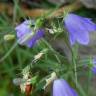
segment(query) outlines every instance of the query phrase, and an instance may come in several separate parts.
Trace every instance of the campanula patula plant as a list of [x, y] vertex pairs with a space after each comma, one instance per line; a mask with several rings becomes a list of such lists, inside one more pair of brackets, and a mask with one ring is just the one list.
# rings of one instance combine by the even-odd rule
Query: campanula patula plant
[[[20, 21], [18, 16], [13, 18], [12, 27], [9, 20], [8, 27], [10, 26], [11, 33], [7, 30], [3, 30], [6, 32], [3, 37], [3, 43], [1, 42], [3, 46], [2, 49], [6, 50], [5, 54], [1, 50], [0, 60], [3, 66], [1, 69], [5, 68], [4, 73], [2, 70], [2, 74], [7, 73], [10, 78], [8, 84], [12, 86], [13, 90], [11, 91], [13, 92], [10, 96], [42, 96], [90, 96], [91, 92], [91, 88], [90, 81], [91, 83], [93, 77], [95, 77], [96, 73], [96, 60], [95, 55], [89, 55], [85, 56], [85, 53], [82, 57], [82, 54], [81, 56], [79, 50], [83, 50], [82, 47], [89, 47], [90, 45], [91, 39], [91, 35], [96, 32], [96, 25], [95, 20], [90, 17], [89, 18], [86, 14], [85, 16], [74, 11], [70, 12], [68, 8], [66, 11], [63, 7], [63, 12], [57, 10], [51, 10], [47, 12], [46, 12], [37, 18], [33, 18], [29, 17], [30, 18], [23, 17], [23, 21]], [[20, 12], [22, 16], [24, 15], [22, 11], [17, 7], [17, 12]], [[58, 12], [63, 13], [57, 16]], [[13, 44], [12, 48], [9, 46]], [[54, 16], [55, 11], [56, 13], [57, 11], [56, 15]], [[6, 79], [6, 83], [7, 85], [7, 81]], [[4, 75], [0, 76], [3, 77]], [[5, 93], [8, 94], [4, 96], [6, 96], [9, 94]], [[5, 47], [8, 46], [8, 48]], [[3, 62], [8, 62], [6, 63]], [[5, 76], [7, 79], [6, 75]]]

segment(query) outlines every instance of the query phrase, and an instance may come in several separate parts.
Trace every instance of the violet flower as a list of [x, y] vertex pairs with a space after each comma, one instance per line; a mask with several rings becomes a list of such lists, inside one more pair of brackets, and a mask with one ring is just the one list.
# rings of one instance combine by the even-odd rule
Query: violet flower
[[78, 95], [74, 89], [69, 86], [69, 85], [65, 80], [61, 79], [58, 79], [54, 81], [53, 84], [53, 96], [78, 96]]
[[19, 25], [15, 28], [18, 40], [18, 43], [21, 45], [26, 45], [28, 47], [32, 47], [35, 45], [33, 44], [37, 44], [35, 43], [44, 36], [44, 29], [39, 29], [35, 31], [37, 32], [33, 32], [32, 28], [31, 27], [33, 24], [34, 26], [34, 21], [32, 20], [27, 20], [25, 21]]
[[64, 20], [65, 20], [65, 26], [69, 33], [69, 37], [71, 45], [73, 45], [77, 42], [81, 44], [86, 45], [89, 43], [89, 32], [96, 31], [96, 24], [95, 24], [90, 20], [92, 19], [82, 17], [71, 13], [67, 15]]

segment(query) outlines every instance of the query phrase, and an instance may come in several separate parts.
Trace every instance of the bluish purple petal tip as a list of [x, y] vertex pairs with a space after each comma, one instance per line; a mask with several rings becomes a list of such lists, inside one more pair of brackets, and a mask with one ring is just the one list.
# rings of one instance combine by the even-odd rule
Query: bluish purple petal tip
[[44, 35], [44, 29], [38, 29], [31, 39], [25, 44], [29, 47], [33, 47], [39, 39], [41, 39]]

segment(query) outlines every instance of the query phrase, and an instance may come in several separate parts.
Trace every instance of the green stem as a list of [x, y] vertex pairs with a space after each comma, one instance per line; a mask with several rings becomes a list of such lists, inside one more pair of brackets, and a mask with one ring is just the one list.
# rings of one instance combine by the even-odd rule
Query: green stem
[[5, 55], [1, 58], [0, 57], [0, 62], [4, 61], [11, 53], [15, 48], [16, 47], [18, 42], [15, 42], [14, 44]]

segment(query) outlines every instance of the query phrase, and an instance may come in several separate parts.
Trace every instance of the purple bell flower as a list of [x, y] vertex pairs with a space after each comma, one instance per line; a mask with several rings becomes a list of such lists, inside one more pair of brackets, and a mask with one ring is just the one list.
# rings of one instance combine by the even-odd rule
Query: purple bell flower
[[96, 24], [95, 24], [90, 20], [92, 19], [82, 17], [71, 13], [67, 15], [66, 16], [64, 20], [65, 20], [65, 26], [69, 33], [69, 38], [71, 45], [73, 45], [77, 42], [83, 45], [87, 45], [89, 42], [89, 32], [96, 31]]
[[34, 21], [32, 20], [27, 20], [25, 21], [19, 25], [15, 28], [18, 40], [18, 43], [21, 45], [26, 45], [28, 47], [32, 47], [35, 45], [33, 44], [37, 44], [35, 43], [44, 36], [44, 29], [39, 29], [35, 31], [37, 32], [33, 32], [32, 28], [31, 27], [33, 24], [34, 26]]
[[69, 86], [69, 85], [65, 80], [61, 79], [58, 79], [54, 81], [53, 84], [53, 96], [78, 96], [78, 95], [74, 89]]

